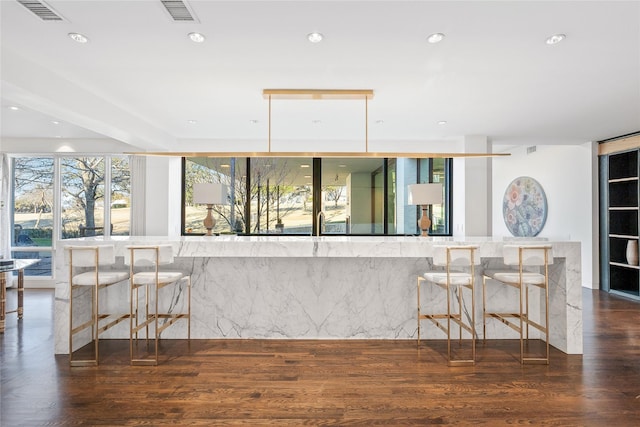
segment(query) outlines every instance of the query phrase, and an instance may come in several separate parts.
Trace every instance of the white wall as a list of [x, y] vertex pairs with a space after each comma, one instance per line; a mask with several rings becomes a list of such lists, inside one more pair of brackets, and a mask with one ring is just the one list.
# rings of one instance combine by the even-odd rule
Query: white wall
[[[491, 158], [483, 157], [459, 157], [453, 159], [453, 191], [452, 200], [453, 204], [452, 233], [454, 237], [475, 236], [492, 236], [492, 213], [490, 201], [492, 197], [491, 176]], [[462, 148], [461, 152], [470, 153], [491, 153], [491, 145], [488, 141], [486, 136], [477, 136], [469, 135], [457, 144]]]
[[[594, 233], [594, 223], [593, 212], [597, 212], [597, 206], [592, 205], [598, 201], [593, 199], [593, 183], [598, 181], [592, 166], [592, 143], [582, 145], [537, 146], [535, 152], [527, 155], [527, 147], [522, 146], [508, 149], [512, 156], [493, 158], [492, 178], [493, 182], [492, 211], [494, 236], [510, 236], [502, 215], [502, 202], [506, 188], [511, 181], [520, 176], [529, 176], [538, 181], [545, 191], [548, 205], [548, 213], [546, 223], [539, 236], [554, 239], [580, 241], [582, 254], [582, 283], [584, 287], [598, 288], [598, 279], [594, 265], [594, 252], [598, 250]], [[498, 146], [494, 146], [494, 152], [502, 152]]]
[[145, 217], [145, 230], [147, 236], [180, 236], [181, 208], [181, 159], [172, 157], [159, 157], [149, 156], [146, 162]]

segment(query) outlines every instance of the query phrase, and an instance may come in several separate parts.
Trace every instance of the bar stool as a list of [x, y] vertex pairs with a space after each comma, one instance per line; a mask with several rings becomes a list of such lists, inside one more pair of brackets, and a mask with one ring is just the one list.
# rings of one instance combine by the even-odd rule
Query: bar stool
[[[158, 365], [159, 343], [162, 332], [180, 319], [187, 319], [187, 337], [190, 342], [190, 327], [191, 311], [190, 307], [191, 285], [191, 276], [179, 271], [160, 271], [160, 265], [170, 264], [174, 261], [172, 245], [157, 245], [153, 246], [129, 246], [125, 258], [125, 263], [130, 265], [130, 320], [130, 359], [131, 365]], [[136, 356], [134, 349], [138, 342], [138, 334], [144, 328], [147, 347], [149, 340], [149, 325], [153, 327], [154, 350], [151, 357], [140, 358]], [[160, 290], [173, 284], [174, 294], [164, 298], [162, 312], [160, 308]], [[186, 283], [186, 296], [187, 312], [175, 312], [174, 310], [178, 305], [180, 299], [184, 297], [184, 283]], [[141, 319], [139, 291], [144, 287], [144, 318]]]
[[[517, 269], [501, 270], [486, 270], [483, 275], [483, 332], [485, 341], [487, 337], [486, 322], [488, 318], [495, 318], [519, 333], [520, 341], [520, 364], [549, 364], [549, 305], [548, 266], [553, 263], [552, 245], [505, 245], [503, 255], [505, 266], [517, 266]], [[518, 289], [519, 312], [497, 312], [487, 310], [486, 289], [488, 279]], [[529, 343], [529, 326], [543, 332], [546, 345], [545, 355], [541, 357], [525, 357], [525, 341]], [[544, 294], [544, 313], [539, 317], [544, 317], [544, 325], [541, 318], [538, 322], [531, 318], [529, 307], [529, 290], [531, 286], [539, 288]]]
[[[100, 290], [119, 283], [126, 283], [129, 277], [129, 271], [120, 271], [108, 270], [104, 268], [115, 264], [115, 251], [113, 245], [101, 245], [97, 246], [65, 246], [65, 256], [66, 262], [69, 266], [69, 283], [70, 287], [69, 298], [69, 360], [70, 366], [94, 366], [99, 364], [99, 337], [101, 333], [129, 317], [129, 313], [115, 314], [101, 313], [99, 301]], [[91, 288], [91, 318], [79, 325], [74, 326], [74, 290]], [[74, 359], [74, 351], [73, 336], [91, 327], [91, 340], [94, 344], [94, 359]]]
[[[449, 366], [460, 365], [473, 365], [475, 361], [475, 294], [474, 287], [475, 265], [480, 264], [480, 259], [474, 254], [478, 247], [469, 245], [459, 246], [444, 246], [434, 245], [433, 266], [445, 267], [443, 270], [435, 270], [427, 272], [417, 278], [418, 326], [418, 346], [420, 342], [420, 326], [421, 320], [429, 320], [447, 335], [447, 346], [448, 362]], [[446, 313], [422, 313], [421, 306], [420, 292], [422, 284], [435, 286], [435, 289], [442, 289], [446, 291], [446, 300], [447, 308]], [[451, 322], [457, 324], [459, 329], [458, 334], [459, 344], [462, 344], [463, 329], [471, 335], [471, 358], [463, 359], [452, 359], [451, 350]], [[465, 308], [463, 290], [468, 289], [471, 295], [471, 315]], [[453, 292], [458, 301], [457, 310], [452, 310], [451, 300]]]

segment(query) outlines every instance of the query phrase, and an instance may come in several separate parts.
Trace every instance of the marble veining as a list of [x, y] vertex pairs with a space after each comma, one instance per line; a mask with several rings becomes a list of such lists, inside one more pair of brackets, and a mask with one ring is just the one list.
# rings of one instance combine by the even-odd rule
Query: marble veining
[[[129, 245], [169, 243], [174, 247], [175, 262], [166, 268], [188, 272], [192, 279], [192, 338], [214, 338], [413, 339], [417, 337], [416, 277], [432, 267], [433, 244], [478, 244], [482, 264], [476, 268], [476, 296], [475, 317], [478, 336], [482, 339], [482, 271], [487, 268], [501, 268], [503, 239], [483, 238], [464, 239], [404, 237], [317, 237], [287, 236], [261, 237], [221, 236], [216, 237], [148, 237], [88, 238], [58, 241], [58, 248], [68, 245], [115, 244], [117, 260], [115, 269], [126, 268], [122, 262], [123, 253]], [[580, 260], [580, 244], [576, 242], [550, 242], [554, 247], [554, 263], [550, 267], [550, 304], [551, 344], [566, 353], [582, 353], [582, 314]], [[59, 250], [56, 255], [55, 353], [68, 353], [68, 297], [67, 268]], [[101, 306], [113, 312], [129, 312], [129, 287], [118, 285], [101, 296]], [[161, 303], [169, 310], [186, 311], [186, 289], [182, 286], [162, 294]], [[509, 289], [489, 284], [488, 301], [495, 310], [512, 305]], [[515, 331], [491, 319], [486, 327], [489, 338], [515, 338]], [[163, 338], [186, 337], [186, 322], [180, 321], [164, 332]], [[81, 317], [88, 314], [88, 295], [77, 295], [73, 315]], [[128, 321], [105, 332], [104, 338], [128, 338]], [[443, 339], [441, 331], [423, 321], [421, 334], [424, 339]], [[444, 294], [423, 294], [423, 302], [435, 307], [446, 302]], [[542, 300], [533, 297], [531, 301], [532, 316], [540, 312]], [[471, 316], [470, 299], [465, 291], [464, 310], [466, 316]]]

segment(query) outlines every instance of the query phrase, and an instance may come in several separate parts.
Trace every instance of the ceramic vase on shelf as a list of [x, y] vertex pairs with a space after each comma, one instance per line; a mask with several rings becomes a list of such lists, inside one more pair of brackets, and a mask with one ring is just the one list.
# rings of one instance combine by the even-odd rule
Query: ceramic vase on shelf
[[627, 242], [626, 255], [627, 263], [630, 265], [637, 266], [638, 264], [639, 259], [638, 254], [638, 240], [630, 240]]

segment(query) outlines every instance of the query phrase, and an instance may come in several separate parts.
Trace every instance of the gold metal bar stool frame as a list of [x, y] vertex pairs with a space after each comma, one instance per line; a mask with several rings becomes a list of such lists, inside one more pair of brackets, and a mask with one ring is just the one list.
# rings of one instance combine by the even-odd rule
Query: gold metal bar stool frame
[[[119, 283], [126, 283], [129, 278], [129, 271], [101, 270], [101, 266], [109, 266], [115, 264], [115, 248], [111, 245], [99, 245], [95, 246], [65, 246], [66, 259], [69, 266], [69, 363], [71, 367], [86, 366], [96, 366], [99, 362], [99, 335], [124, 320], [129, 318], [129, 313], [110, 314], [100, 312], [100, 290]], [[74, 326], [74, 290], [91, 288], [91, 318], [83, 323]], [[94, 359], [74, 359], [74, 352], [73, 336], [91, 327], [91, 341], [94, 345]], [[80, 268], [80, 272], [75, 271]]]
[[[180, 319], [187, 319], [187, 339], [190, 344], [191, 328], [191, 276], [179, 271], [160, 271], [160, 265], [173, 263], [173, 249], [171, 245], [147, 246], [127, 246], [128, 254], [124, 261], [130, 265], [130, 365], [159, 365], [159, 342], [161, 338], [161, 333]], [[187, 294], [186, 298], [187, 306], [187, 312], [159, 312], [160, 290], [171, 285], [179, 286], [181, 282], [186, 282]], [[141, 358], [137, 357], [134, 348], [137, 344], [140, 331], [145, 330], [145, 339], [147, 347], [149, 343], [149, 326], [153, 327], [154, 350], [151, 357]], [[139, 290], [144, 287], [144, 319], [140, 320], [139, 304]], [[138, 271], [140, 267], [146, 267], [145, 271]], [[154, 310], [150, 312], [150, 299]], [[180, 291], [177, 295], [183, 295]]]
[[[488, 319], [494, 318], [511, 328], [519, 334], [520, 344], [520, 364], [549, 364], [549, 281], [548, 266], [553, 263], [552, 246], [548, 245], [505, 245], [504, 250], [504, 265], [517, 265], [519, 269], [503, 270], [487, 270], [483, 275], [483, 339], [486, 343], [487, 335], [486, 323]], [[486, 286], [489, 279], [517, 289], [519, 297], [519, 309], [518, 313], [510, 312], [495, 312], [487, 310]], [[525, 342], [529, 344], [529, 327], [533, 327], [544, 334], [545, 346], [544, 356], [534, 357], [525, 356]], [[530, 315], [529, 292], [529, 286], [538, 287], [544, 294], [544, 324], [540, 321], [533, 320]], [[543, 268], [543, 273], [529, 271], [533, 267]]]
[[[433, 266], [444, 266], [445, 270], [435, 270], [429, 271], [417, 277], [417, 298], [418, 314], [417, 343], [419, 347], [421, 336], [421, 320], [428, 320], [447, 335], [447, 354], [449, 366], [474, 365], [476, 354], [475, 307], [475, 265], [479, 265], [479, 258], [476, 259], [476, 251], [479, 247], [470, 245], [458, 246], [449, 245], [445, 246], [434, 246]], [[421, 285], [430, 283], [446, 291], [447, 313], [423, 313], [421, 309]], [[471, 335], [471, 358], [463, 359], [452, 359], [451, 342], [451, 322], [458, 325], [458, 341], [462, 344], [463, 330]], [[464, 289], [470, 290], [471, 296], [471, 315], [467, 316], [468, 322], [464, 322]], [[452, 291], [457, 295], [458, 305], [456, 313], [451, 311], [451, 297]], [[452, 271], [452, 267], [468, 268], [469, 272]], [[442, 321], [446, 319], [446, 327]]]

